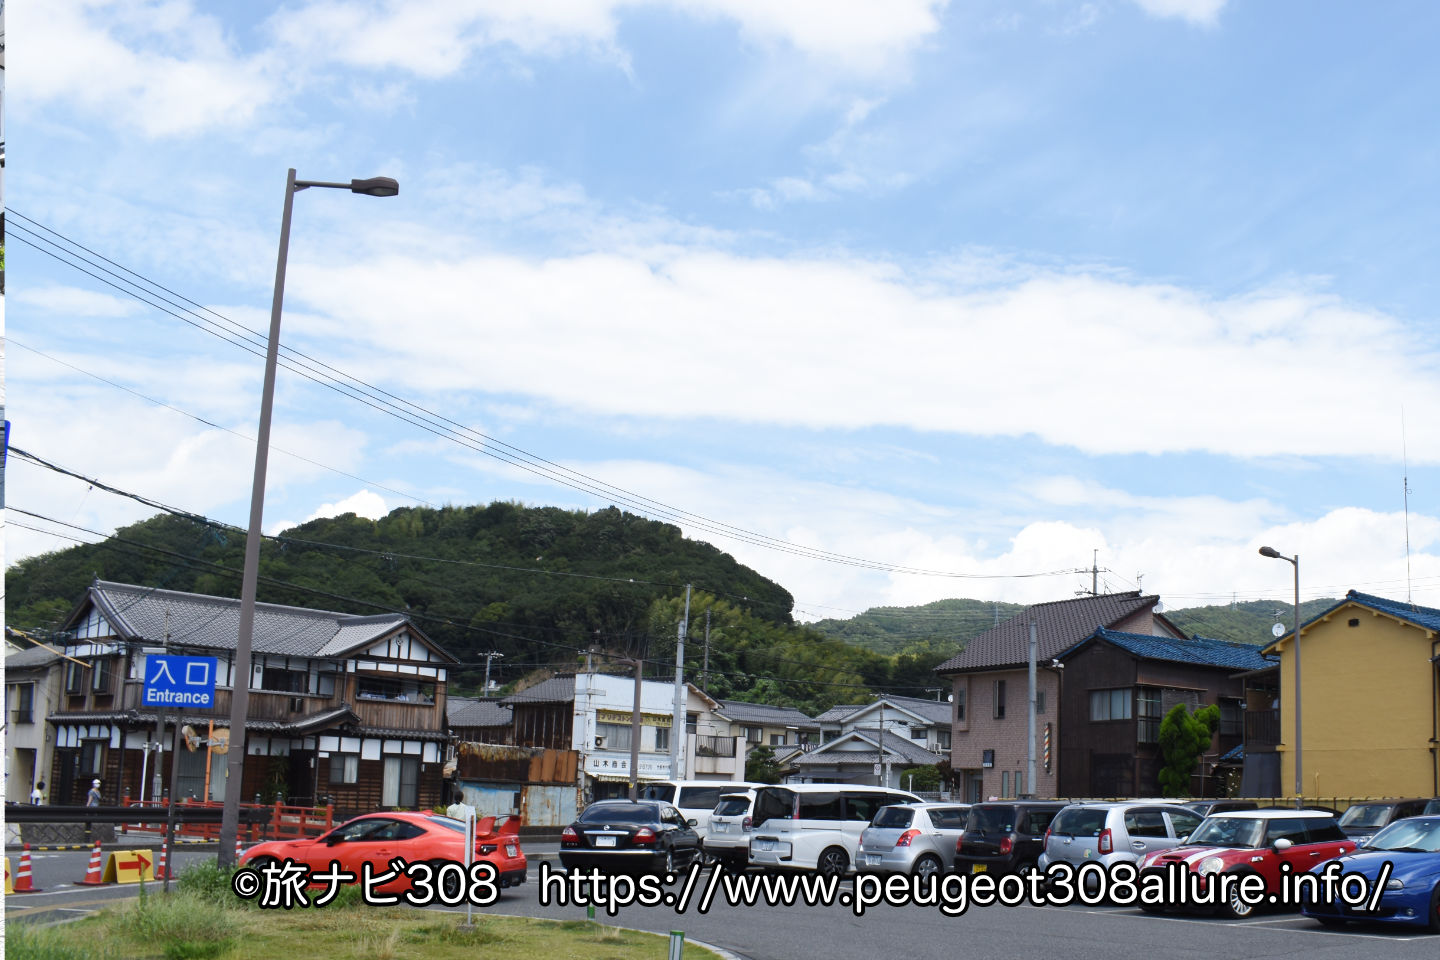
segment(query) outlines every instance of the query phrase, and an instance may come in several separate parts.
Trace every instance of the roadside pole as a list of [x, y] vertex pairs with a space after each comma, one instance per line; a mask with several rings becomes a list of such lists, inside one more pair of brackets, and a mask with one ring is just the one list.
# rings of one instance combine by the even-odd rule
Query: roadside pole
[[1037, 702], [1037, 651], [1038, 645], [1036, 623], [1032, 618], [1029, 627], [1028, 660], [1027, 774], [1026, 792], [1032, 798], [1036, 796], [1036, 724]]
[[[174, 740], [171, 759], [170, 790], [170, 798], [167, 808], [165, 837], [166, 849], [171, 857], [176, 851], [174, 833], [174, 812], [177, 801], [179, 756], [181, 733], [181, 716], [177, 711], [176, 718]], [[168, 862], [164, 882], [164, 892], [168, 893], [170, 889], [170, 876], [171, 872]]]
[[670, 743], [671, 777], [677, 780], [684, 778], [686, 774], [682, 767], [682, 762], [686, 722], [686, 701], [684, 681], [684, 650], [690, 610], [691, 585], [687, 584], [686, 590], [684, 614], [678, 627], [675, 679], [674, 702]]

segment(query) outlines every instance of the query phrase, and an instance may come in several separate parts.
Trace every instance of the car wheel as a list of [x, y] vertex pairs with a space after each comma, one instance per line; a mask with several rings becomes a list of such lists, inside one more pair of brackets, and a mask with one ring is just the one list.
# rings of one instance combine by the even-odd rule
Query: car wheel
[[1028, 876], [1037, 869], [1037, 864], [1033, 861], [1019, 863], [1015, 869], [1015, 873], [1023, 878]]
[[1241, 894], [1240, 883], [1236, 882], [1231, 885], [1227, 899], [1219, 909], [1222, 914], [1233, 919], [1244, 919], [1254, 914], [1257, 909], [1256, 905], [1246, 900]]
[[443, 903], [458, 903], [464, 896], [465, 877], [455, 870], [442, 870], [450, 861], [441, 860], [429, 862], [433, 872], [432, 879]]
[[663, 872], [667, 877], [673, 877], [676, 871], [674, 851], [672, 846], [672, 848], [667, 849], [664, 863]]
[[1432, 892], [1429, 908], [1429, 929], [1431, 933], [1440, 934], [1440, 883], [1436, 887]]
[[912, 871], [915, 876], [922, 878], [930, 878], [941, 872], [943, 865], [939, 859], [931, 855], [924, 855], [917, 860]]
[[838, 847], [830, 847], [823, 851], [817, 861], [817, 872], [822, 876], [829, 877], [833, 876], [843, 877], [849, 869], [849, 859], [845, 851]]
[[277, 865], [281, 862], [275, 857], [266, 855], [261, 855], [249, 861], [237, 869], [251, 869], [259, 871], [272, 866]]

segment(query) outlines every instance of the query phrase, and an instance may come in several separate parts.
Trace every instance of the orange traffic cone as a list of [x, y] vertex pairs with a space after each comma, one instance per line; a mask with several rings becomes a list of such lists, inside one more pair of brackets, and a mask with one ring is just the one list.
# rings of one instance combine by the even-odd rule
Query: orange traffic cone
[[161, 880], [174, 879], [174, 876], [168, 873], [168, 842], [163, 840], [158, 862], [158, 866], [154, 875], [156, 880]]
[[101, 846], [101, 842], [97, 839], [94, 845], [85, 878], [77, 883], [81, 885], [104, 885]]
[[235, 860], [238, 865], [243, 853], [243, 844], [241, 839], [237, 834], [235, 850]]
[[30, 848], [28, 843], [23, 845], [21, 857], [13, 885], [13, 893], [41, 892], [41, 889], [33, 885], [31, 866]]

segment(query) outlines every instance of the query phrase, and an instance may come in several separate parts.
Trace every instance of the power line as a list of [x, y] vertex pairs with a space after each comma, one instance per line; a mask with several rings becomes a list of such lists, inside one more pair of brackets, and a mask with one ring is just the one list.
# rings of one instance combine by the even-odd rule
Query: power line
[[[1072, 569], [1014, 574], [983, 574], [933, 570], [871, 560], [804, 546], [718, 521], [647, 497], [534, 454], [466, 426], [287, 346], [279, 345], [286, 358], [280, 365], [319, 385], [442, 438], [572, 489], [623, 503], [644, 514], [655, 514], [666, 520], [767, 549], [816, 560], [891, 573], [961, 579], [1020, 579], [1071, 574]], [[258, 356], [265, 341], [262, 335], [125, 267], [49, 227], [13, 210], [12, 214], [49, 237], [21, 225], [17, 239], [71, 267], [177, 319]], [[49, 238], [54, 237], [102, 262], [93, 261]], [[224, 327], [204, 314], [219, 318]]]

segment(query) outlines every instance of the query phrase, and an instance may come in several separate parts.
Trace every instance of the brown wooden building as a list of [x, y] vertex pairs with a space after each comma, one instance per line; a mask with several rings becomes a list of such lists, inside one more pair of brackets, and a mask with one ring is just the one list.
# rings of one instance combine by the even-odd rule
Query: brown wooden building
[[[1188, 639], [1135, 634], [1098, 628], [1090, 636], [1057, 656], [1061, 664], [1059, 730], [1050, 732], [1059, 749], [1059, 795], [1066, 797], [1127, 797], [1160, 795], [1158, 774], [1163, 762], [1157, 739], [1162, 718], [1179, 702], [1193, 710], [1212, 704], [1220, 706], [1221, 718], [1215, 744], [1206, 752], [1212, 761], [1244, 741], [1245, 684], [1240, 674], [1265, 668], [1273, 663], [1254, 645], [1194, 637]], [[1194, 792], [1214, 792], [1196, 777]]]
[[[246, 751], [240, 799], [310, 804], [333, 802], [341, 816], [386, 809], [422, 809], [446, 802], [442, 794], [448, 668], [457, 662], [401, 614], [366, 616], [257, 603], [252, 646], [250, 693], [245, 738], [228, 746]], [[193, 732], [192, 744], [205, 739], [213, 724], [227, 741], [240, 601], [96, 580], [65, 623], [67, 659], [54, 668], [63, 671], [59, 709], [46, 718], [55, 731], [56, 748], [50, 776], [52, 803], [82, 803], [92, 780], [98, 777], [105, 802], [154, 797], [157, 740], [162, 789], [168, 790], [176, 724]], [[142, 703], [146, 658], [164, 653], [217, 658], [215, 705], [211, 710], [160, 711]], [[228, 789], [225, 756], [199, 745], [179, 752], [179, 796], [220, 800]]]

